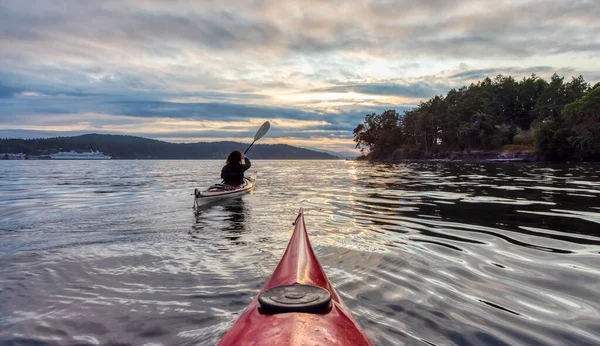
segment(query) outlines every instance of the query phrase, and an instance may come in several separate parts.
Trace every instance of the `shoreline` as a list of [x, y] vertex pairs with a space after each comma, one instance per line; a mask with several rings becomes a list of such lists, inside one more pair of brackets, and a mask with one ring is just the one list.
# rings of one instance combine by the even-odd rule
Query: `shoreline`
[[380, 159], [358, 158], [352, 160], [357, 161], [363, 161], [375, 163], [397, 163], [410, 162], [453, 163], [501, 163], [550, 164], [596, 164], [600, 163], [599, 161], [582, 161], [584, 160], [558, 161], [547, 160], [541, 159], [535, 152], [524, 152], [517, 156], [507, 156], [496, 153], [494, 154], [487, 152], [484, 154], [479, 153], [471, 154], [466, 154], [454, 155], [450, 154], [446, 155], [437, 155], [434, 157], [422, 158], [394, 158]]
[[401, 150], [397, 150], [391, 155], [385, 158], [372, 158], [363, 156], [355, 159], [357, 161], [379, 162], [386, 163], [413, 162], [441, 162], [464, 163], [575, 163], [573, 162], [582, 163], [589, 161], [554, 161], [545, 160], [531, 149], [509, 147], [498, 150], [492, 150], [486, 151], [482, 150], [474, 151], [447, 152], [433, 153], [410, 153], [410, 155]]

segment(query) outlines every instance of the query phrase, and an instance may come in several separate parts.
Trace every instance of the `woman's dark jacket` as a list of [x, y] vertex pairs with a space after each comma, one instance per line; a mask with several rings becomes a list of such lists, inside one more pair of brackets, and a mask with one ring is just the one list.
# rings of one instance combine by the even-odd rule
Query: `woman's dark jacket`
[[244, 183], [244, 172], [250, 168], [251, 164], [250, 160], [246, 157], [244, 160], [244, 164], [237, 162], [231, 162], [224, 166], [221, 173], [221, 177], [224, 181], [225, 184], [232, 185], [240, 185]]

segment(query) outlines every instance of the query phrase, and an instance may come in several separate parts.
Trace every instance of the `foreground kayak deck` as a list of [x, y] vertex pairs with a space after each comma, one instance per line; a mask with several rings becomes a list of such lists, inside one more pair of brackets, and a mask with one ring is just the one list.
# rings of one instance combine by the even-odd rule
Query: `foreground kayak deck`
[[[350, 311], [341, 300], [328, 280], [313, 251], [305, 228], [303, 212], [300, 208], [292, 237], [284, 254], [273, 274], [259, 294], [253, 300], [218, 345], [230, 345], [372, 345], [364, 332], [353, 318]], [[258, 298], [262, 296], [262, 303], [271, 296], [270, 291], [263, 295], [265, 291], [279, 286], [295, 284], [311, 285], [328, 291], [331, 299], [328, 307], [318, 313], [308, 312], [266, 312]], [[290, 297], [297, 293], [293, 292], [285, 296]]]

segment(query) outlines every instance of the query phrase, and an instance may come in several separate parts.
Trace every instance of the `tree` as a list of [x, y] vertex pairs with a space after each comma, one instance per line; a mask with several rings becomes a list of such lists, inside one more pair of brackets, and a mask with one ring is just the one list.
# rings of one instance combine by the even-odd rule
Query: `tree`
[[546, 119], [535, 128], [535, 144], [536, 152], [546, 159], [549, 160], [567, 160], [572, 155], [573, 149], [568, 140], [570, 134], [568, 129], [564, 128], [560, 123], [552, 119]]
[[401, 116], [394, 110], [388, 110], [379, 115], [374, 113], [366, 115], [364, 122], [356, 127], [353, 132], [357, 148], [367, 147], [374, 158], [384, 158], [394, 152], [396, 148], [403, 143]]
[[366, 115], [365, 121], [354, 129], [354, 137], [357, 147], [369, 151], [371, 158], [378, 159], [387, 158], [399, 148], [404, 153], [415, 153], [419, 156], [459, 150], [496, 150], [515, 141], [528, 145], [532, 144], [532, 132], [536, 151], [544, 157], [554, 160], [600, 157], [600, 135], [597, 97], [600, 89], [600, 82], [592, 88], [581, 76], [575, 77], [565, 84], [564, 78], [554, 74], [548, 82], [533, 74], [519, 82], [509, 76], [498, 75], [493, 80], [488, 78], [458, 89], [452, 89], [445, 95], [434, 96], [401, 116], [391, 109], [379, 115], [374, 113]]
[[571, 135], [568, 139], [570, 144], [575, 152], [576, 157], [584, 159], [587, 158], [600, 158], [600, 88], [595, 88], [578, 100], [569, 104], [564, 107], [562, 114], [565, 123], [570, 130]]
[[534, 111], [537, 101], [548, 86], [549, 83], [533, 74], [528, 78], [524, 78], [518, 85], [515, 112], [513, 119], [515, 125], [524, 130], [528, 130], [535, 118], [535, 114]]

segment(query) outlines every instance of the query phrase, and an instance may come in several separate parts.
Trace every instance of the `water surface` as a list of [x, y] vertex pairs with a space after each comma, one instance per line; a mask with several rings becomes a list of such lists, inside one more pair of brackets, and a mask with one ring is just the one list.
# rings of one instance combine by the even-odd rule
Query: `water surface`
[[0, 344], [61, 345], [129, 344], [134, 345], [215, 345], [270, 276], [288, 243], [297, 209], [303, 206], [313, 247], [332, 283], [375, 345], [600, 345], [600, 167], [592, 165], [551, 166], [516, 164], [480, 164], [412, 163], [390, 165], [337, 161], [254, 161], [252, 171], [258, 171], [259, 182], [253, 194], [193, 211], [192, 190], [216, 182], [222, 161], [0, 161]]

